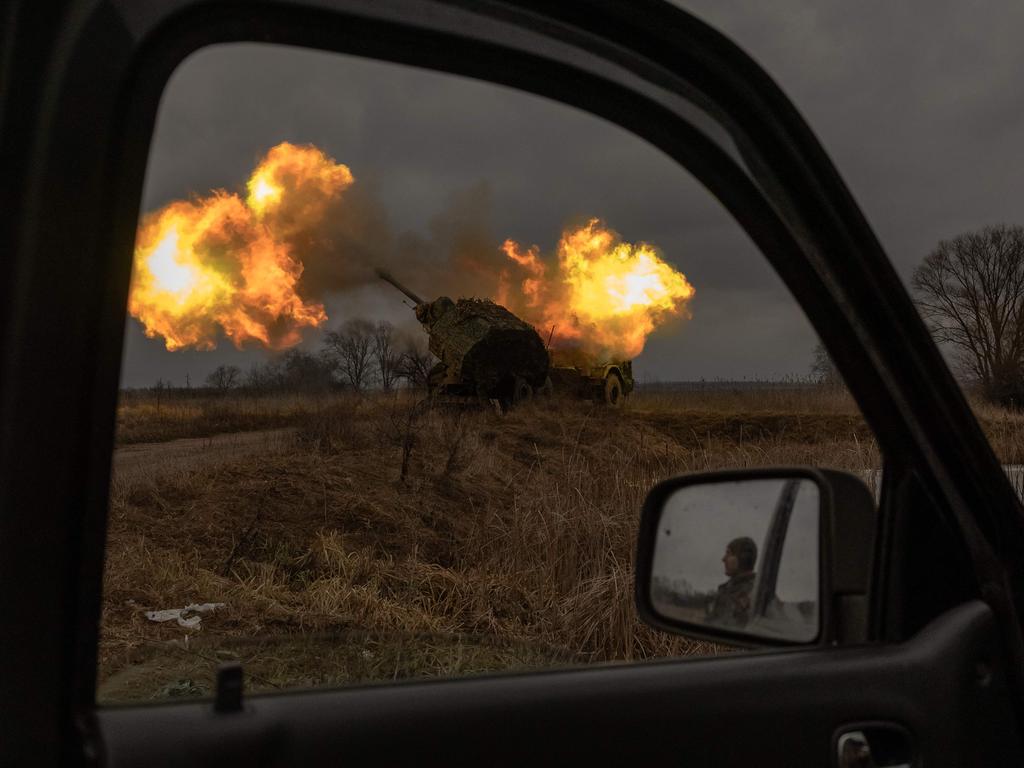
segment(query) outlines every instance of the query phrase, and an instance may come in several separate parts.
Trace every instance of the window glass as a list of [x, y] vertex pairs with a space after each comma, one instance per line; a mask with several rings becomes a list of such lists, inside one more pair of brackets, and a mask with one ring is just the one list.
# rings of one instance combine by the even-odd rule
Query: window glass
[[98, 696], [103, 703], [210, 695], [219, 662], [242, 661], [249, 692], [708, 654], [721, 649], [642, 626], [633, 611], [633, 558], [640, 504], [653, 483], [684, 472], [761, 465], [814, 464], [870, 473], [880, 466], [875, 443], [798, 307], [739, 227], [682, 168], [626, 131], [565, 106], [491, 84], [346, 56], [241, 43], [204, 49], [181, 64], [165, 90], [153, 143], [139, 221], [126, 329], [109, 523]]

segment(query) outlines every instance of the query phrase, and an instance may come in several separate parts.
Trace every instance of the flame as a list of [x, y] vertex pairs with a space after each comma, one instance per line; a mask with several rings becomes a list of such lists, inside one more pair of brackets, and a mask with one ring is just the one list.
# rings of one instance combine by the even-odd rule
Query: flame
[[250, 194], [247, 200], [249, 207], [255, 211], [258, 215], [262, 215], [270, 205], [277, 202], [280, 198], [282, 190], [268, 181], [264, 178], [257, 178], [254, 176], [249, 183]]
[[300, 147], [284, 142], [270, 149], [248, 181], [247, 206], [262, 219], [273, 219], [268, 224], [280, 230], [292, 230], [303, 227], [322, 216], [328, 204], [355, 181], [348, 166], [335, 163], [313, 146]]
[[322, 304], [302, 299], [296, 288], [304, 269], [287, 238], [318, 224], [331, 202], [354, 181], [350, 170], [311, 146], [299, 147], [286, 142], [272, 148], [250, 176], [246, 200], [222, 190], [186, 201], [175, 201], [143, 218], [137, 233], [129, 310], [143, 325], [148, 338], [162, 336], [169, 351], [192, 347], [203, 350], [215, 349], [218, 332], [222, 332], [238, 347], [253, 341], [278, 350], [300, 342], [302, 328], [318, 326], [327, 320]]
[[687, 316], [686, 305], [696, 292], [684, 275], [665, 262], [654, 247], [645, 243], [631, 244], [623, 241], [596, 218], [581, 227], [564, 232], [558, 246], [556, 266], [542, 261], [537, 246], [524, 250], [513, 240], [505, 240], [502, 250], [523, 276], [514, 295], [511, 275], [506, 271], [499, 278], [499, 301], [546, 332], [553, 327], [557, 344], [583, 347], [591, 355], [610, 358], [633, 358], [641, 353], [650, 334], [658, 325], [673, 317]]

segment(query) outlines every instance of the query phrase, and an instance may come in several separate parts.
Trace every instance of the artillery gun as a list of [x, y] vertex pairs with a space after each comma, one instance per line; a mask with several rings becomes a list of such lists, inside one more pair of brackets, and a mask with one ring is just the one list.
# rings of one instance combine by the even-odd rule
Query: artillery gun
[[446, 296], [427, 302], [401, 284], [388, 272], [378, 269], [378, 276], [396, 288], [413, 302], [416, 316], [428, 334], [430, 352], [439, 359], [427, 378], [432, 398], [471, 398], [481, 402], [496, 401], [503, 407], [528, 400], [538, 391], [550, 391], [548, 352], [536, 329], [502, 306], [486, 299], [452, 299]]

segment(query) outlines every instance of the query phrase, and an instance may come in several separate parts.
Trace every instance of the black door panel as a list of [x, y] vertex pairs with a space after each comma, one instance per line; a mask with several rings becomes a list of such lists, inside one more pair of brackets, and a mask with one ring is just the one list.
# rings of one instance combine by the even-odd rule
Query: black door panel
[[681, 765], [806, 766], [829, 765], [839, 734], [849, 726], [890, 723], [907, 732], [911, 746], [925, 765], [990, 765], [1018, 763], [1021, 758], [997, 656], [991, 611], [978, 601], [954, 609], [904, 645], [762, 654], [523, 675], [257, 697], [246, 700], [243, 713], [216, 715], [211, 702], [100, 710], [96, 717], [99, 741], [110, 766], [297, 765], [464, 763], [518, 766], [539, 763], [639, 764], [642, 759]]
[[[0, 644], [0, 764], [76, 765], [85, 753], [113, 766], [455, 763], [494, 764], [573, 763], [634, 764], [653, 759], [683, 765], [808, 766], [833, 764], [838, 739], [848, 727], [904, 729], [921, 765], [1004, 765], [1022, 762], [1015, 712], [1024, 684], [1019, 613], [1024, 609], [1024, 523], [1013, 490], [870, 228], [812, 133], [768, 76], [740, 51], [696, 19], [660, 3], [320, 1], [245, 4], [197, 0], [69, 2], [21, 3], [5, 8], [0, 76], [0, 130], [5, 218], [0, 222], [0, 576], [5, 627]], [[902, 628], [921, 626], [930, 616], [888, 616], [887, 644], [252, 698], [240, 713], [215, 714], [209, 702], [95, 711], [95, 676], [111, 447], [132, 240], [153, 120], [161, 89], [177, 63], [199, 46], [223, 40], [261, 40], [334, 49], [480, 77], [571, 103], [629, 128], [683, 164], [717, 196], [771, 261], [826, 342], [887, 456], [902, 462], [885, 470], [890, 489], [913, 477], [913, 494], [884, 493], [873, 618], [902, 611], [922, 584], [896, 567], [911, 546], [897, 523], [910, 504], [922, 526], [942, 519], [968, 552], [956, 565], [935, 563], [968, 594], [986, 596], [950, 611], [907, 640]], [[931, 590], [946, 584], [918, 568]]]

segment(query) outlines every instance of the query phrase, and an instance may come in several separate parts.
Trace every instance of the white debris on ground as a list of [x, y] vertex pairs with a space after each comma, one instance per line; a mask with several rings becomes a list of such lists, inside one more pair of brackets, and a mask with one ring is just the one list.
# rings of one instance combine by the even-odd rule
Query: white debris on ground
[[202, 615], [207, 614], [226, 607], [226, 603], [210, 603], [198, 604], [194, 603], [181, 608], [152, 611], [145, 612], [146, 618], [154, 622], [163, 622], [175, 620], [179, 626], [189, 629], [198, 629], [201, 623]]

